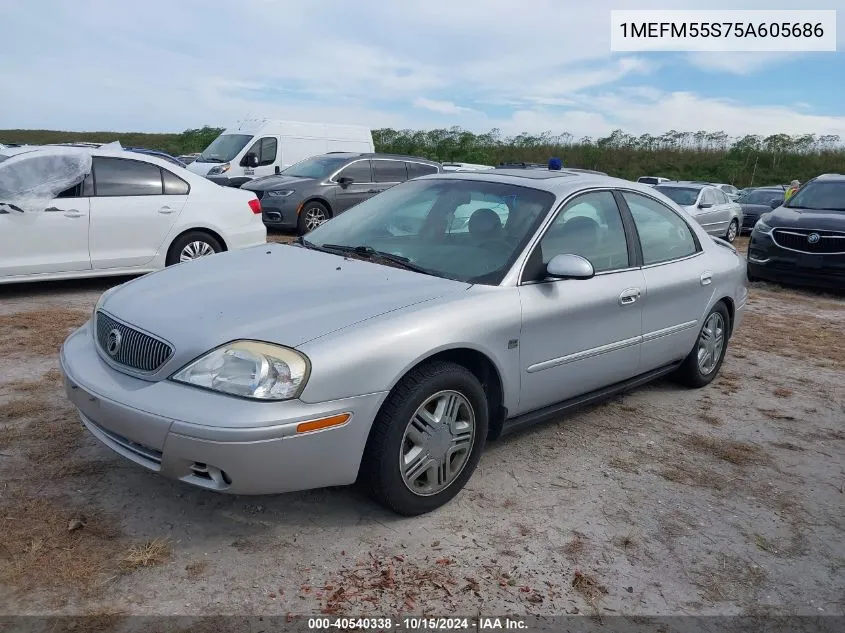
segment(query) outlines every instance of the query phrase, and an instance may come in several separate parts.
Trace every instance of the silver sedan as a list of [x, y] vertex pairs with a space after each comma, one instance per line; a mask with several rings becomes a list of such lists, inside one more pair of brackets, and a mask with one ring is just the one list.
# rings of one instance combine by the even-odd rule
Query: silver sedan
[[692, 388], [712, 382], [746, 307], [745, 260], [727, 243], [711, 238], [689, 215], [652, 187], [593, 174], [566, 171], [492, 170], [427, 176], [399, 185], [347, 211], [290, 245], [273, 244], [204, 258], [141, 277], [104, 293], [88, 323], [67, 338], [60, 355], [67, 392], [88, 430], [107, 447], [151, 471], [206, 489], [239, 494], [275, 493], [360, 482], [379, 501], [404, 516], [425, 513], [451, 500], [473, 474], [486, 441], [667, 375]]

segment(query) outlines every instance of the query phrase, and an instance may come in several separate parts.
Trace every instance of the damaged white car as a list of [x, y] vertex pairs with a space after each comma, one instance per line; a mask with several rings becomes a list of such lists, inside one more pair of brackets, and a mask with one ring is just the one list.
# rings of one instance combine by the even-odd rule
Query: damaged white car
[[0, 283], [144, 273], [212, 254], [266, 243], [266, 230], [262, 221], [260, 201], [250, 192], [220, 186], [154, 156], [128, 153], [118, 146], [95, 148], [30, 146], [4, 149], [0, 159]]

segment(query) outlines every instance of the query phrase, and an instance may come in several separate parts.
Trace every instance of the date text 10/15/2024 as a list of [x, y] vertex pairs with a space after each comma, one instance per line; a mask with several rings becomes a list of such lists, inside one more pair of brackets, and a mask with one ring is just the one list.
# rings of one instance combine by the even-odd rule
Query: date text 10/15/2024
[[445, 618], [421, 617], [406, 617], [395, 620], [388, 618], [357, 618], [319, 617], [308, 619], [308, 629], [314, 631], [333, 631], [356, 630], [387, 631], [465, 631], [488, 630], [527, 630], [527, 623], [522, 620], [510, 617]]

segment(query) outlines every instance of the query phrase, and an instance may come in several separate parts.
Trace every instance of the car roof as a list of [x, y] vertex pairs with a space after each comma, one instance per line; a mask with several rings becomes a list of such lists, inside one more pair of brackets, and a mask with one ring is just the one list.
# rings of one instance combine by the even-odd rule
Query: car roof
[[559, 197], [590, 187], [602, 187], [623, 188], [650, 194], [654, 191], [651, 186], [600, 174], [563, 170], [529, 170], [517, 168], [458, 172], [447, 172], [423, 176], [416, 180], [433, 179], [475, 181], [499, 183], [532, 188], [550, 192]]
[[656, 186], [663, 188], [678, 188], [697, 189], [701, 189], [708, 186], [713, 186], [709, 183], [706, 183], [690, 181], [672, 181], [661, 183]]
[[845, 175], [841, 174], [831, 173], [819, 175], [812, 180], [818, 181], [835, 182], [840, 182], [845, 181]]

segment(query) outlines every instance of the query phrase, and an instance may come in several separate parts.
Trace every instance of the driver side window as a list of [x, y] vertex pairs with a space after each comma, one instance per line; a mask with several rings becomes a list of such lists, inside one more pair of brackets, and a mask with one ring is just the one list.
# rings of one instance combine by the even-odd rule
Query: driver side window
[[581, 195], [572, 200], [562, 209], [541, 240], [538, 246], [542, 256], [543, 270], [552, 258], [561, 254], [572, 254], [579, 255], [590, 261], [596, 273], [625, 269], [629, 267], [629, 259], [626, 236], [620, 212], [613, 195], [608, 191], [599, 191]]

